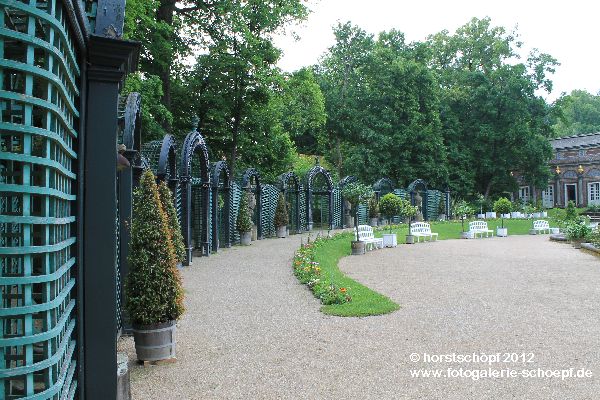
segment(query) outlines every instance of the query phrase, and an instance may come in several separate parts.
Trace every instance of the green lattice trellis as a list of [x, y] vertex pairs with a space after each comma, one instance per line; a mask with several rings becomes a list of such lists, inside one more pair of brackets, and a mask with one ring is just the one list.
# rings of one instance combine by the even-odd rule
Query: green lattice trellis
[[261, 220], [263, 237], [271, 237], [275, 236], [274, 217], [279, 194], [280, 193], [279, 189], [272, 185], [268, 184], [262, 186], [261, 208], [262, 206]]
[[20, 2], [9, 0], [0, 0], [0, 141], [2, 149], [0, 153], [0, 286], [2, 297], [0, 347], [0, 398], [33, 398], [40, 399], [73, 398], [77, 385], [75, 374], [75, 300], [72, 296], [76, 283], [74, 272], [76, 266], [75, 209], [76, 191], [77, 137], [80, 71], [64, 4], [57, 0]]

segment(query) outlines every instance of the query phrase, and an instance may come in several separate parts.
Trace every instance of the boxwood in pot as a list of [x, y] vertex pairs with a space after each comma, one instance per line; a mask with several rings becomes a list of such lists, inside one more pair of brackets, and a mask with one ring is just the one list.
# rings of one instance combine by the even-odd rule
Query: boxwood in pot
[[179, 272], [176, 266], [177, 258], [169, 228], [168, 217], [161, 202], [155, 178], [151, 171], [147, 170], [142, 176], [140, 186], [134, 190], [133, 213], [134, 217], [131, 226], [130, 253], [129, 257], [130, 269], [126, 281], [126, 306], [133, 325], [134, 337], [138, 359], [144, 361], [152, 361], [175, 358], [175, 322], [184, 312], [183, 299], [184, 294]]

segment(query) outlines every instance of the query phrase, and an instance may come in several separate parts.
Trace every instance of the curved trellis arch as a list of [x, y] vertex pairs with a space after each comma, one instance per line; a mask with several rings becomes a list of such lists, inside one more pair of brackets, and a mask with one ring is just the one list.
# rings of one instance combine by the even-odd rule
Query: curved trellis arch
[[288, 210], [290, 223], [289, 230], [290, 232], [301, 233], [300, 216], [300, 199], [301, 185], [298, 176], [292, 171], [279, 175], [278, 180], [278, 185], [280, 190], [283, 194], [286, 202], [289, 205]]
[[[225, 161], [219, 161], [211, 165], [211, 170], [210, 174], [212, 194], [212, 250], [216, 252], [222, 247], [231, 247], [231, 228], [230, 223], [231, 201], [231, 182], [229, 168]], [[221, 193], [224, 199], [222, 208], [219, 206], [219, 201]]]
[[257, 237], [260, 241], [263, 237], [262, 216], [262, 191], [260, 174], [255, 168], [248, 168], [243, 173], [241, 181], [241, 189], [248, 194], [253, 194], [255, 202], [254, 211], [253, 216], [252, 214], [253, 221], [257, 227]]
[[173, 194], [175, 200], [179, 178], [177, 168], [177, 148], [174, 136], [170, 135], [166, 135], [163, 139], [159, 156], [156, 176], [159, 181], [166, 181]]
[[123, 142], [127, 149], [134, 149], [138, 151], [141, 149], [141, 97], [140, 93], [135, 92], [129, 94], [126, 98], [123, 111], [124, 113], [123, 117], [124, 121]]
[[[333, 221], [333, 182], [330, 174], [326, 169], [319, 165], [316, 165], [307, 172], [305, 179], [306, 202], [307, 204], [306, 208], [307, 214], [306, 218], [308, 226], [308, 230], [311, 230], [313, 226], [312, 205], [313, 195], [325, 195], [328, 201], [329, 229], [333, 229], [332, 223]], [[327, 187], [325, 190], [315, 191], [313, 187], [315, 178], [320, 175], [324, 177]]]
[[[187, 135], [182, 148], [180, 171], [180, 180], [182, 200], [181, 221], [183, 237], [187, 255], [186, 260], [186, 266], [191, 262], [194, 247], [200, 249], [202, 255], [208, 256], [210, 252], [210, 178], [209, 174], [210, 169], [207, 144], [195, 128]], [[193, 226], [192, 212], [200, 212], [199, 218], [195, 221], [201, 227]], [[192, 229], [196, 229], [195, 236], [201, 243], [194, 243]], [[198, 164], [193, 164], [196, 156], [199, 160]]]
[[374, 184], [373, 185], [373, 190], [375, 193], [377, 200], [382, 196], [389, 193], [393, 193], [393, 192], [395, 188], [395, 184], [392, 179], [391, 179], [387, 177], [384, 177], [380, 179]]
[[408, 186], [407, 191], [410, 195], [410, 200], [412, 205], [414, 206], [416, 205], [416, 201], [415, 197], [418, 190], [423, 191], [421, 212], [422, 212], [424, 220], [429, 220], [428, 203], [428, 197], [427, 193], [428, 191], [428, 187], [427, 182], [422, 179], [417, 179]]
[[341, 190], [347, 185], [358, 181], [358, 177], [350, 175], [345, 177], [339, 181], [337, 186], [340, 192], [339, 201], [341, 223], [341, 226], [344, 228], [350, 227], [346, 222], [346, 218], [353, 218], [350, 214], [350, 208], [346, 207], [346, 203], [341, 195]]

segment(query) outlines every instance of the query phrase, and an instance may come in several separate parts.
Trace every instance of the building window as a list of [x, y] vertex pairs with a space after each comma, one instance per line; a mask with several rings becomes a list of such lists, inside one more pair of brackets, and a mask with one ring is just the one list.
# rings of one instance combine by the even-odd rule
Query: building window
[[519, 188], [519, 199], [524, 202], [528, 202], [530, 199], [530, 195], [529, 186], [523, 186]]
[[553, 208], [554, 206], [554, 187], [553, 185], [549, 185], [542, 193], [543, 206], [546, 208]]
[[588, 204], [600, 204], [600, 182], [593, 182], [588, 184]]

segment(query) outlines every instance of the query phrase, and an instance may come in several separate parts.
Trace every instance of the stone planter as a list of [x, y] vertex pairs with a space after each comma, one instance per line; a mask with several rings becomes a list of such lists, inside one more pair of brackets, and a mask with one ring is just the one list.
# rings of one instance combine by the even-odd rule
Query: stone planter
[[250, 231], [248, 232], [242, 232], [240, 233], [240, 237], [241, 245], [246, 246], [250, 245], [252, 240], [252, 232]]
[[493, 219], [497, 218], [497, 216], [496, 212], [486, 212], [485, 217], [487, 219]]
[[538, 231], [534, 229], [530, 229], [529, 232], [530, 235], [537, 235], [538, 233]]
[[508, 229], [506, 228], [497, 228], [497, 236], [500, 237], [507, 237], [508, 235]]
[[485, 218], [485, 214], [481, 213], [479, 213], [478, 215], [477, 213], [477, 218], [479, 219], [483, 219]]
[[397, 235], [395, 234], [383, 234], [383, 243], [384, 247], [396, 247], [397, 245]]
[[508, 219], [510, 219], [511, 218], [511, 214], [501, 214], [501, 218]]
[[406, 244], [414, 244], [414, 236], [412, 235], [407, 235], [406, 238]]
[[251, 232], [251, 240], [253, 241], [258, 240], [258, 233], [257, 226], [255, 225], [253, 225]]
[[370, 219], [369, 223], [371, 227], [377, 227], [378, 225], [378, 218], [370, 218]]
[[522, 217], [520, 212], [512, 212], [510, 213], [511, 217], [512, 218], [520, 218]]
[[464, 239], [472, 239], [474, 238], [474, 234], [472, 232], [466, 231], [468, 232], [461, 232], [461, 238]]
[[170, 322], [148, 325], [133, 325], [133, 332], [137, 359], [141, 361], [155, 361], [171, 359], [175, 358], [175, 334], [176, 326], [175, 321], [168, 321]]
[[547, 211], [543, 211], [542, 213], [541, 211], [541, 217], [543, 218], [547, 218], [548, 216], [548, 215]]
[[441, 221], [445, 221], [447, 219], [445, 214], [439, 214], [439, 220]]
[[351, 244], [352, 251], [352, 255], [361, 255], [365, 254], [366, 250], [366, 243], [361, 241], [352, 241]]
[[537, 212], [533, 213], [533, 218], [541, 218], [541, 214], [540, 212]]
[[277, 237], [280, 238], [286, 238], [287, 236], [288, 231], [287, 230], [287, 226], [280, 226], [278, 227], [277, 228]]
[[553, 234], [559, 234], [560, 232], [560, 228], [550, 228], [550, 233]]

